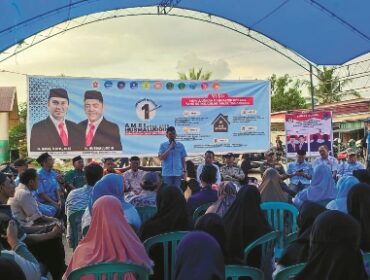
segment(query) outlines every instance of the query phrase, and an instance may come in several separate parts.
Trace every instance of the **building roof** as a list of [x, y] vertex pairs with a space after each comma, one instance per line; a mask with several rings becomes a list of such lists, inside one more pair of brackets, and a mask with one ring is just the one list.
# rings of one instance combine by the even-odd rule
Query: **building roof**
[[[329, 104], [318, 105], [315, 107], [315, 111], [331, 111], [333, 114], [333, 122], [355, 121], [359, 121], [367, 119], [370, 115], [370, 98], [358, 98], [356, 99], [337, 102]], [[271, 123], [285, 123], [285, 114], [289, 112], [283, 111], [281, 112], [275, 112], [271, 114]], [[296, 111], [298, 112], [306, 112], [310, 111], [308, 108], [303, 110]]]
[[17, 107], [17, 104], [15, 104], [16, 98], [16, 88], [14, 87], [0, 87], [0, 112], [9, 112], [13, 111], [13, 106], [16, 105]]

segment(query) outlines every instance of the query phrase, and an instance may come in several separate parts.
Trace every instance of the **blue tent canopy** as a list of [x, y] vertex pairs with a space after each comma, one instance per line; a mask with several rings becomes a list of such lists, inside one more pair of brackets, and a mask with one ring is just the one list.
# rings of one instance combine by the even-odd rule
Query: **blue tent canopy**
[[0, 52], [43, 30], [65, 21], [89, 14], [111, 10], [140, 7], [157, 6], [161, 4], [176, 2], [175, 7], [209, 14], [230, 20], [264, 35], [318, 65], [339, 65], [370, 51], [370, 0], [353, 0], [349, 1], [339, 0], [219, 0], [164, 0], [160, 1], [140, 0], [60, 0], [56, 1], [42, 0], [9, 0], [0, 2]]

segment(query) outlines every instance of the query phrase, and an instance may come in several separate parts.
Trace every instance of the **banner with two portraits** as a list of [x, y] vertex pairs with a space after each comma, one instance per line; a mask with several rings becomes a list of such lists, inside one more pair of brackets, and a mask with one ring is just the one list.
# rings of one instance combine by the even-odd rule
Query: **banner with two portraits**
[[219, 154], [229, 153], [260, 152], [269, 149], [270, 137], [270, 87], [268, 81], [194, 81], [105, 79], [58, 77], [28, 76], [28, 112], [27, 135], [29, 155], [34, 158], [45, 151], [58, 158], [70, 158], [77, 155], [94, 158], [108, 157], [157, 156], [160, 143], [166, 141], [166, 129], [173, 125], [177, 131], [177, 140], [183, 143], [189, 155], [199, 155], [210, 149]]
[[319, 156], [319, 146], [326, 145], [329, 151], [332, 151], [332, 113], [328, 111], [324, 111], [322, 112], [313, 112], [291, 113], [285, 115], [286, 148], [287, 157], [295, 157], [298, 150], [305, 150], [307, 156]]

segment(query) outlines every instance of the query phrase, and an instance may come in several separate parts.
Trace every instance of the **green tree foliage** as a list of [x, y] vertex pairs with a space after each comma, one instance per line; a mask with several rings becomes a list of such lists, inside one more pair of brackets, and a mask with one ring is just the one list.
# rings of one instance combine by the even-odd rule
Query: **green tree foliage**
[[302, 109], [307, 108], [307, 105], [305, 99], [302, 95], [301, 86], [304, 84], [299, 80], [295, 80], [295, 81], [286, 74], [284, 76], [278, 77], [274, 74], [270, 77], [272, 97], [271, 95], [271, 108], [272, 112], [283, 111], [288, 111], [298, 109]]
[[[320, 104], [324, 104], [342, 101], [351, 97], [358, 98], [362, 96], [354, 90], [346, 90], [342, 91], [343, 87], [347, 85], [347, 84], [351, 82], [350, 80], [343, 80], [341, 81], [339, 77], [335, 75], [335, 67], [326, 67], [324, 66], [322, 70], [317, 70], [317, 74], [318, 82], [317, 86], [314, 87], [314, 95], [315, 103]], [[310, 91], [311, 89], [310, 84], [308, 86]]]
[[27, 104], [26, 102], [19, 104], [19, 110], [20, 124], [9, 130], [9, 148], [12, 150], [19, 150], [19, 154], [26, 158], [27, 154], [27, 144], [26, 131], [27, 109]]
[[202, 68], [196, 69], [194, 67], [190, 69], [188, 73], [182, 72], [178, 72], [179, 78], [181, 80], [208, 80], [211, 78], [212, 72], [208, 71], [205, 72], [204, 73]]

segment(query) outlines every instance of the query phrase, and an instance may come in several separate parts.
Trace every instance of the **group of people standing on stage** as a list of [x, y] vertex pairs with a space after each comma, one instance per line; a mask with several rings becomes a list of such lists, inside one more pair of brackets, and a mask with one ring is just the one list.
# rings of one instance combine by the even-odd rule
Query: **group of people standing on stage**
[[63, 150], [76, 151], [83, 151], [90, 148], [97, 147], [104, 148], [105, 151], [121, 151], [122, 149], [118, 125], [105, 119], [103, 115], [104, 111], [104, 104], [103, 95], [98, 90], [89, 90], [84, 93], [84, 110], [87, 119], [83, 120], [78, 124], [72, 121], [66, 119], [69, 106], [69, 98], [68, 93], [65, 89], [59, 88], [52, 88], [49, 93], [47, 104], [49, 115], [47, 118], [36, 123], [32, 127], [30, 141], [30, 152], [57, 151]]

